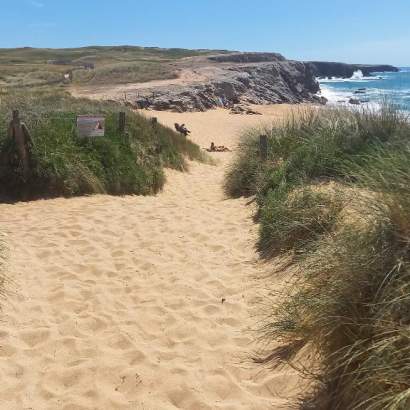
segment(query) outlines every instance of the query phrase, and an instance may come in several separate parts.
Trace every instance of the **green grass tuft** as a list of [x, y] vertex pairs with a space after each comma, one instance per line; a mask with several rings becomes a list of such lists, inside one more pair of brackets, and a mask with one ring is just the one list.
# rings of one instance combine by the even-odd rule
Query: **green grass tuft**
[[[380, 144], [400, 142], [408, 135], [409, 128], [405, 118], [386, 105], [381, 114], [374, 112], [355, 112], [335, 110], [321, 110], [309, 109], [296, 112], [277, 127], [261, 130], [257, 129], [245, 132], [238, 155], [226, 177], [225, 190], [228, 195], [235, 197], [240, 196], [257, 195], [261, 202], [269, 190], [284, 189], [301, 185], [306, 181], [326, 181], [344, 176], [340, 164], [349, 159], [360, 161], [360, 156], [368, 152]], [[268, 136], [268, 158], [265, 164], [260, 162], [259, 157], [258, 137], [262, 133]]]
[[[183, 171], [187, 166], [185, 158], [203, 160], [203, 154], [197, 145], [159, 124], [153, 126], [149, 120], [115, 103], [90, 101], [85, 99], [75, 99], [63, 92], [36, 91], [31, 93], [8, 94], [2, 97], [0, 109], [0, 194], [3, 198], [16, 199], [63, 195], [70, 196], [97, 193], [120, 194], [140, 194], [144, 195], [156, 193], [162, 188], [165, 180], [164, 167], [174, 168]], [[19, 109], [23, 120], [31, 132], [34, 144], [32, 151], [32, 172], [28, 182], [24, 181], [19, 163], [16, 159], [14, 142], [7, 137], [7, 127], [13, 109]], [[101, 114], [106, 116], [106, 136], [98, 138], [82, 138], [77, 135], [75, 122], [77, 114]], [[118, 132], [118, 111], [126, 111], [127, 126], [125, 136]]]
[[331, 230], [336, 223], [338, 215], [343, 208], [344, 204], [340, 196], [336, 193], [321, 192], [319, 187], [306, 187], [301, 189], [288, 192], [283, 190], [272, 190], [268, 192], [260, 216], [261, 227], [258, 248], [263, 256], [270, 257], [289, 250], [297, 252], [304, 249], [310, 243]]

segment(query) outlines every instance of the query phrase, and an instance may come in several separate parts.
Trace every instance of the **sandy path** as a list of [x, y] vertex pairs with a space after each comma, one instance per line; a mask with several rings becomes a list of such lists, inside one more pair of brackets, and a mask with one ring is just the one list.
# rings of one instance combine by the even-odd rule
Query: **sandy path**
[[[252, 337], [248, 330], [253, 324], [250, 314], [258, 296], [256, 276], [264, 270], [253, 249], [257, 230], [250, 217], [252, 211], [244, 199], [226, 200], [221, 188], [225, 166], [231, 159], [230, 153], [217, 155], [221, 160], [218, 166], [192, 163], [190, 173], [168, 172], [168, 182], [163, 193], [155, 197], [123, 197], [95, 196], [86, 198], [60, 199], [13, 205], [0, 205], [0, 225], [8, 235], [10, 258], [7, 271], [16, 284], [3, 309], [0, 330], [0, 410], [82, 410], [141, 409], [147, 410], [190, 409], [286, 409], [286, 400], [274, 396], [287, 397], [295, 392], [296, 378], [285, 373], [263, 371], [248, 361], [252, 346]], [[193, 139], [207, 146], [211, 139], [218, 143], [233, 146], [237, 140], [237, 132], [243, 126], [259, 122], [262, 118], [234, 116], [220, 110], [207, 113], [187, 114], [151, 113], [167, 124], [181, 119], [193, 129]]]
[[154, 90], [161, 87], [179, 85], [186, 85], [194, 83], [202, 83], [207, 81], [212, 73], [212, 69], [202, 68], [196, 69], [182, 69], [178, 71], [178, 77], [176, 78], [160, 80], [154, 80], [147, 82], [110, 85], [93, 85], [89, 86], [85, 85], [82, 86], [74, 85], [70, 87], [70, 93], [75, 97], [81, 98], [82, 97], [96, 99], [122, 99], [126, 95], [130, 98], [137, 97], [139, 90], [149, 89], [147, 88]]

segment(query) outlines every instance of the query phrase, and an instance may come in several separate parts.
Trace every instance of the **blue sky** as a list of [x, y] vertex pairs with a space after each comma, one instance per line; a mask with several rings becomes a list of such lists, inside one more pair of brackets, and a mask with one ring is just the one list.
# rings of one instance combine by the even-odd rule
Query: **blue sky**
[[120, 45], [125, 44], [147, 46], [227, 49], [249, 51], [277, 51], [290, 58], [305, 60], [315, 59], [364, 63], [388, 63], [410, 67], [410, 0], [205, 0], [12, 0], [0, 0], [0, 47], [75, 47], [87, 45]]

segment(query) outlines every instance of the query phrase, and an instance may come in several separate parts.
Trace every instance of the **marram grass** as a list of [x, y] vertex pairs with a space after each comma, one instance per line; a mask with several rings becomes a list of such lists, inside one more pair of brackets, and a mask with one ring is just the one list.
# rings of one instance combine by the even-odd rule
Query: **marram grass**
[[404, 410], [410, 407], [410, 125], [402, 115], [387, 105], [380, 113], [325, 110], [305, 112], [270, 130], [268, 160], [262, 164], [258, 158], [257, 131], [249, 132], [226, 179], [226, 192], [232, 196], [255, 195], [259, 206], [260, 237], [259, 249], [263, 256], [291, 255], [295, 272], [284, 290], [270, 302], [270, 309], [260, 325], [260, 334], [265, 343], [276, 346], [265, 357], [267, 362], [277, 365], [291, 365], [313, 382], [313, 388], [299, 401], [305, 409], [343, 410], [360, 409], [383, 410]]
[[[2, 95], [0, 103], [0, 194], [3, 198], [12, 200], [63, 195], [70, 196], [99, 193], [118, 194], [140, 194], [144, 195], [156, 193], [163, 187], [165, 181], [164, 168], [168, 167], [183, 170], [187, 167], [186, 158], [202, 160], [203, 154], [197, 145], [178, 135], [174, 131], [159, 124], [153, 126], [151, 122], [142, 116], [115, 103], [90, 101], [85, 99], [76, 99], [63, 92], [38, 90], [34, 92], [24, 92]], [[24, 181], [18, 161], [14, 161], [16, 149], [13, 142], [7, 136], [7, 128], [13, 109], [19, 109], [22, 119], [28, 127], [33, 139], [31, 173], [28, 181]], [[106, 136], [98, 138], [79, 138], [76, 132], [75, 122], [77, 114], [102, 114], [106, 116]], [[118, 111], [126, 111], [126, 135], [118, 133]]]

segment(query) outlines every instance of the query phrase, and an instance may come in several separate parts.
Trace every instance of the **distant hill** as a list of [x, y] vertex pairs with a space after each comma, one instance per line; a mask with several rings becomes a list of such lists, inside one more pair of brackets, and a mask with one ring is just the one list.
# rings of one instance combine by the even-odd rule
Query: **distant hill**
[[224, 50], [192, 50], [176, 48], [167, 49], [151, 47], [126, 46], [93, 46], [78, 48], [56, 49], [41, 49], [28, 47], [13, 49], [0, 49], [0, 87], [40, 86], [45, 85], [70, 83], [81, 84], [117, 84], [135, 82], [144, 82], [159, 79], [175, 78], [176, 74], [173, 63], [181, 58], [217, 54], [222, 54], [228, 52]]

